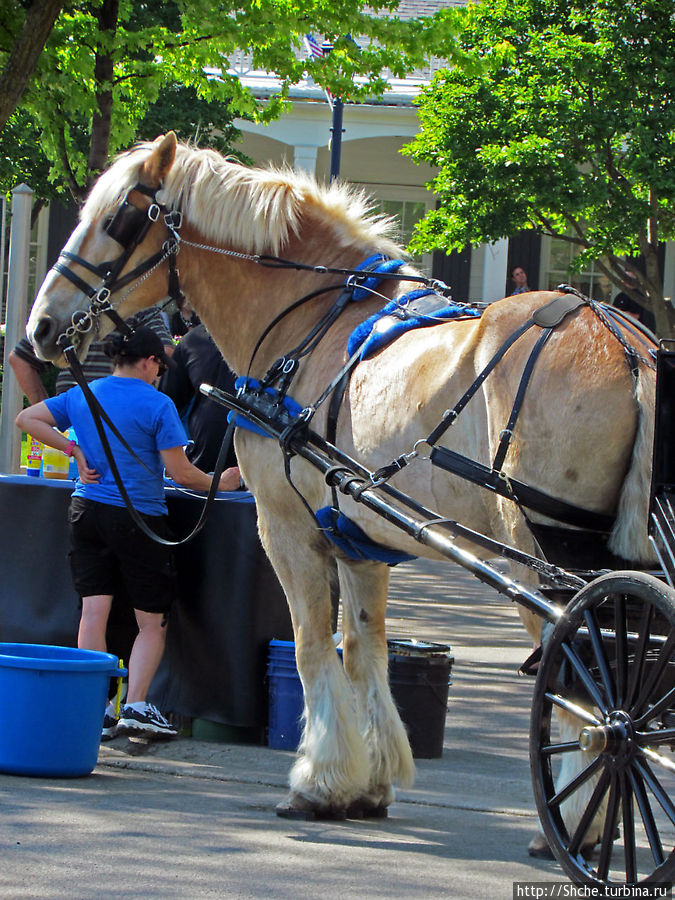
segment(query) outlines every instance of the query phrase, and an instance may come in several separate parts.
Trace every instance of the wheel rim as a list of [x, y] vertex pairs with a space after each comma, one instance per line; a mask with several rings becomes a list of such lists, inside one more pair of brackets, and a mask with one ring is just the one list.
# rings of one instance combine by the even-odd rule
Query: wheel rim
[[[533, 787], [542, 826], [551, 848], [569, 876], [576, 882], [610, 884], [645, 884], [671, 881], [675, 872], [675, 792], [675, 610], [675, 592], [651, 576], [640, 573], [617, 573], [597, 579], [577, 594], [547, 639], [533, 698], [530, 750]], [[573, 775], [568, 771], [576, 753], [583, 750], [583, 768]], [[563, 729], [552, 712], [560, 710], [567, 725]], [[603, 825], [598, 831], [597, 814], [606, 807]], [[576, 814], [570, 819], [569, 805], [576, 806]], [[590, 856], [588, 844], [596, 845]]]

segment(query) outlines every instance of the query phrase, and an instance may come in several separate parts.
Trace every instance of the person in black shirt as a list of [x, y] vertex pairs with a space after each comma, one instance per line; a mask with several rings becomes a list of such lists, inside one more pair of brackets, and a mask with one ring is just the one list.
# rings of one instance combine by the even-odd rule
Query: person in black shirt
[[180, 304], [178, 309], [171, 317], [170, 324], [171, 334], [176, 338], [180, 338], [187, 334], [189, 330], [196, 327], [201, 324], [200, 320], [193, 308], [187, 300], [183, 299]]
[[[626, 292], [621, 292], [613, 299], [613, 305], [617, 308], [629, 314], [639, 321], [647, 328], [653, 332], [655, 328], [655, 319], [653, 313], [649, 310], [643, 307]], [[624, 279], [624, 283], [628, 289], [635, 293], [641, 293], [637, 283], [634, 273], [628, 270]]]
[[[227, 410], [201, 393], [199, 387], [204, 382], [233, 394], [235, 377], [203, 324], [199, 324], [181, 338], [172, 356], [172, 365], [162, 378], [159, 389], [172, 398], [177, 407], [192, 443], [186, 450], [189, 461], [205, 472], [213, 471], [227, 426]], [[225, 467], [238, 465], [232, 447]]]

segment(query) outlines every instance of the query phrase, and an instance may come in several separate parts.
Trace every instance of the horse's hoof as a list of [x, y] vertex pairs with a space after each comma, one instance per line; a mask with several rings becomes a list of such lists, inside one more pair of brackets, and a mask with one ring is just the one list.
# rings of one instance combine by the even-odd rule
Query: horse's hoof
[[276, 805], [276, 815], [283, 818], [307, 821], [324, 820], [343, 820], [347, 818], [346, 809], [321, 805], [297, 794], [292, 794]]
[[528, 846], [528, 855], [535, 858], [549, 860], [554, 860], [555, 858], [546, 840], [542, 834], [536, 834]]
[[383, 803], [375, 803], [367, 798], [359, 798], [351, 803], [346, 810], [346, 818], [351, 819], [363, 819], [367, 818], [380, 819], [388, 818], [388, 807]]
[[[528, 847], [528, 853], [531, 857], [548, 860], [554, 860], [555, 857], [543, 835], [537, 834], [532, 840]], [[588, 861], [593, 857], [596, 847], [596, 843], [582, 845], [580, 852], [584, 859]], [[620, 835], [618, 829], [614, 836], [614, 840], [618, 839]]]

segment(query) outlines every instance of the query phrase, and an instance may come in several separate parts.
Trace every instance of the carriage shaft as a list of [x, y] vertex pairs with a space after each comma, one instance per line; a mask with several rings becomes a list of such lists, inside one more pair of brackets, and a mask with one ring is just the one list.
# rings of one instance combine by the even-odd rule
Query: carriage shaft
[[[409, 514], [383, 497], [379, 488], [344, 462], [345, 454], [339, 454], [342, 458], [339, 466], [325, 454], [310, 446], [311, 440], [303, 430], [283, 434], [289, 429], [257, 409], [252, 409], [243, 397], [234, 397], [203, 383], [199, 389], [220, 404], [240, 413], [271, 436], [283, 440], [286, 448], [304, 459], [326, 476], [327, 483], [379, 515], [417, 541], [466, 569], [481, 581], [551, 623], [556, 623], [564, 608], [547, 599], [543, 594], [504, 574], [491, 564], [458, 545], [448, 533], [428, 522]], [[434, 514], [433, 518], [442, 520], [441, 516]], [[463, 533], [463, 540], [472, 539]]]

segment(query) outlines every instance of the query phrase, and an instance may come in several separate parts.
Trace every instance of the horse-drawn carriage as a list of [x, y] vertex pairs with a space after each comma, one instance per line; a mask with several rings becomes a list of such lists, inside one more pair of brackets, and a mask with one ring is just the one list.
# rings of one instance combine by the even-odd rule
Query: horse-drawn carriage
[[[485, 307], [453, 302], [444, 289], [405, 264], [384, 220], [370, 215], [363, 199], [343, 186], [320, 187], [304, 175], [245, 169], [212, 153], [177, 145], [172, 134], [120, 156], [95, 184], [78, 226], [36, 299], [27, 330], [40, 356], [60, 362], [83, 356], [92, 337], [168, 294], [182, 287], [234, 370], [241, 374], [236, 397], [205, 388], [231, 411], [241, 469], [257, 500], [260, 536], [288, 597], [306, 706], [303, 736], [280, 815], [303, 818], [385, 816], [396, 783], [409, 784], [414, 772], [410, 747], [387, 684], [387, 648], [384, 627], [389, 565], [412, 554], [449, 558], [518, 603], [525, 625], [544, 651], [528, 663], [536, 674], [529, 744], [534, 793], [545, 838], [568, 875], [575, 881], [601, 884], [670, 882], [675, 871], [675, 766], [671, 750], [675, 742], [675, 538], [671, 497], [675, 486], [671, 408], [675, 375], [675, 355], [624, 315], [567, 289], [521, 295]], [[344, 668], [333, 650], [329, 589], [335, 559], [343, 604]], [[498, 555], [510, 561], [519, 579], [504, 574], [488, 561]]]

